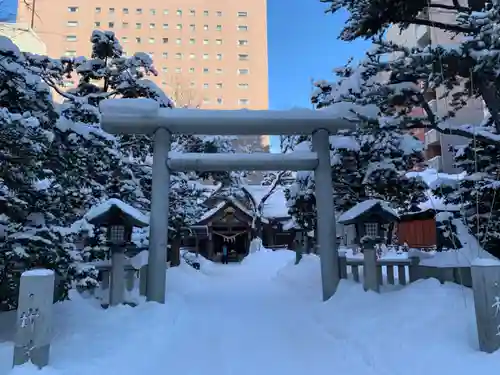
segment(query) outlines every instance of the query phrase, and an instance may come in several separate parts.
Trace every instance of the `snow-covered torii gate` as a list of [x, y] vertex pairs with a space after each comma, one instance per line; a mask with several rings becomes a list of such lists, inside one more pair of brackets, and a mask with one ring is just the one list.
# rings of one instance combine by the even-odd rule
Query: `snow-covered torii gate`
[[[322, 294], [324, 300], [329, 299], [336, 291], [339, 281], [338, 252], [336, 240], [336, 226], [333, 205], [329, 142], [329, 135], [343, 129], [353, 128], [352, 123], [328, 111], [317, 111], [306, 109], [295, 109], [286, 111], [270, 110], [212, 110], [190, 109], [161, 109], [156, 101], [148, 99], [109, 99], [101, 102], [102, 123], [103, 130], [113, 134], [147, 134], [154, 135], [154, 145], [152, 175], [152, 193], [147, 283], [146, 294], [149, 301], [165, 303], [167, 242], [168, 237], [170, 170], [179, 171], [296, 170], [314, 170], [317, 207], [317, 240], [321, 263]], [[190, 153], [169, 155], [172, 134], [215, 135], [312, 135], [313, 152], [294, 152], [287, 154], [258, 153], [254, 154], [200, 154]]]

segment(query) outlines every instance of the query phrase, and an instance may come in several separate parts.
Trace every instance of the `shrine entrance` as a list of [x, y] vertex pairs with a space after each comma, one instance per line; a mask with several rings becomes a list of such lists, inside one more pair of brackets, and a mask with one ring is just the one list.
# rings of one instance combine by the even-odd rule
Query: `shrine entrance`
[[[263, 171], [314, 171], [316, 201], [317, 221], [316, 235], [320, 257], [323, 300], [329, 299], [335, 292], [340, 281], [339, 260], [336, 239], [336, 228], [331, 177], [330, 145], [329, 138], [332, 133], [356, 127], [360, 117], [348, 110], [319, 110], [295, 109], [286, 111], [270, 110], [217, 110], [160, 108], [160, 103], [151, 99], [107, 99], [100, 103], [102, 129], [112, 134], [154, 134], [149, 245], [146, 294], [147, 300], [165, 303], [168, 234], [169, 226], [169, 196], [171, 183], [170, 171], [196, 171], [201, 172], [258, 170]], [[259, 153], [249, 154], [171, 153], [172, 134], [219, 136], [244, 135], [311, 135], [312, 151], [293, 152], [285, 154]]]
[[249, 246], [249, 232], [247, 228], [243, 227], [234, 227], [230, 228], [226, 227], [213, 227], [212, 232], [213, 237], [212, 238], [214, 250], [216, 254], [222, 252], [223, 245], [228, 246], [228, 254], [231, 261], [240, 261], [248, 254]]

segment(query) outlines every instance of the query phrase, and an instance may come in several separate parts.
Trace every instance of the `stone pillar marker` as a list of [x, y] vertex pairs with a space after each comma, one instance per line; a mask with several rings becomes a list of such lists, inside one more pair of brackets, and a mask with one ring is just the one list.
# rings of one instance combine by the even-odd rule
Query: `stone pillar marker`
[[49, 362], [50, 344], [52, 336], [52, 319], [53, 311], [55, 274], [52, 270], [44, 269], [33, 269], [22, 273], [20, 284], [16, 325], [17, 323], [14, 347], [13, 362], [13, 366], [18, 366], [30, 361], [39, 368], [47, 366]]
[[474, 299], [479, 346], [480, 350], [487, 353], [493, 353], [500, 348], [500, 261], [491, 259], [476, 259], [472, 264], [471, 269]]

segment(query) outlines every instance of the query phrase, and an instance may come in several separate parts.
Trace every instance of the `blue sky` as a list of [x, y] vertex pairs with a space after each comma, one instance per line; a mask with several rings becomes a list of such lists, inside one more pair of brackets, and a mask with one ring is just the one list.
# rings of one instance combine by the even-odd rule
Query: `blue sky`
[[[270, 109], [286, 109], [297, 106], [304, 107], [310, 107], [309, 97], [311, 90], [311, 79], [329, 79], [333, 77], [332, 69], [345, 63], [350, 56], [359, 57], [365, 52], [367, 42], [346, 43], [338, 40], [337, 37], [346, 19], [346, 14], [339, 14], [333, 15], [323, 13], [327, 6], [318, 0], [268, 0], [268, 29]], [[5, 13], [11, 21], [15, 21], [15, 11], [18, 0], [0, 0], [0, 18], [5, 19]], [[276, 151], [276, 139], [272, 139], [272, 145]]]
[[[368, 46], [368, 42], [347, 43], [336, 39], [347, 17], [347, 14], [324, 14], [327, 5], [317, 0], [268, 0], [268, 41], [269, 55], [270, 109], [287, 109], [295, 106], [304, 107], [310, 107], [309, 97], [311, 90], [311, 79], [332, 79], [332, 68], [343, 65], [352, 56], [360, 58]], [[279, 146], [276, 139], [271, 139], [272, 147], [275, 151]]]

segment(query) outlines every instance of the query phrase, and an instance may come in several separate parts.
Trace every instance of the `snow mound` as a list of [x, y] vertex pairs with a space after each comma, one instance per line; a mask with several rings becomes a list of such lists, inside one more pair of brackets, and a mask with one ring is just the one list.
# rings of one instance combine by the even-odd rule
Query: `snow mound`
[[320, 260], [318, 256], [313, 254], [305, 254], [297, 266], [295, 263], [295, 259], [287, 263], [283, 268], [279, 270], [276, 276], [276, 281], [285, 285], [295, 290], [299, 293], [312, 297], [317, 300], [321, 299], [321, 291], [320, 287], [321, 283]]
[[277, 272], [291, 262], [294, 262], [295, 258], [295, 252], [288, 250], [279, 250], [275, 251], [264, 249], [248, 255], [242, 260], [241, 265], [249, 272], [257, 272], [261, 274], [267, 274], [272, 277], [276, 276]]

